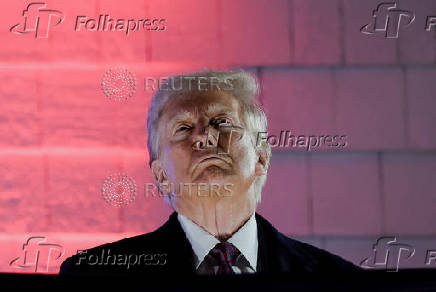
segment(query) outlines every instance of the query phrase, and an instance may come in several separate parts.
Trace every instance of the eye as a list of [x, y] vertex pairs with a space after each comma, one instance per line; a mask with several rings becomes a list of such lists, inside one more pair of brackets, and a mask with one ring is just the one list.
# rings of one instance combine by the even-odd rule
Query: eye
[[216, 118], [213, 120], [213, 124], [219, 126], [224, 126], [231, 125], [232, 123], [231, 119], [230, 119], [226, 117], [218, 117], [220, 118]]
[[183, 132], [189, 130], [190, 130], [191, 127], [187, 125], [183, 124], [179, 126], [178, 126], [175, 131], [175, 133]]

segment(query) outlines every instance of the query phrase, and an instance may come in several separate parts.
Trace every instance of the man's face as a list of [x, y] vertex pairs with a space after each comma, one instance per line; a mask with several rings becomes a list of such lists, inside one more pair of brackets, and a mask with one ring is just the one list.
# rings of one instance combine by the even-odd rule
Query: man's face
[[171, 189], [166, 191], [175, 194], [173, 203], [176, 210], [179, 205], [188, 205], [203, 204], [206, 200], [215, 202], [224, 198], [232, 197], [234, 202], [254, 199], [253, 184], [256, 177], [262, 174], [259, 170], [259, 158], [242, 118], [239, 103], [231, 94], [220, 91], [209, 91], [207, 92], [199, 92], [190, 96], [172, 99], [166, 107], [159, 123], [160, 147], [161, 152], [158, 161], [152, 166], [154, 175], [158, 182], [163, 182], [170, 185]]

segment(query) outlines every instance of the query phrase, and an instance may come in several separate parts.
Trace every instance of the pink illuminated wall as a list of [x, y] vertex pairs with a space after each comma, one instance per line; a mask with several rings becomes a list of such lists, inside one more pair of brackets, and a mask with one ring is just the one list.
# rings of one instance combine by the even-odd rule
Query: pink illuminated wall
[[[129, 0], [44, 1], [47, 9], [60, 11], [65, 19], [55, 27], [52, 22], [47, 38], [35, 38], [34, 32], [21, 34], [10, 32], [10, 27], [24, 21], [22, 13], [31, 2], [18, 0], [1, 3], [0, 16], [0, 272], [35, 272], [35, 265], [22, 262], [24, 243], [32, 236], [43, 236], [47, 243], [62, 246], [61, 257], [51, 259], [48, 269], [41, 267], [38, 271], [56, 273], [62, 260], [83, 248], [154, 230], [163, 223], [171, 212], [159, 197], [145, 196], [143, 186], [151, 181], [146, 144], [146, 114], [153, 91], [144, 89], [144, 78], [209, 69], [245, 69], [256, 75], [262, 87], [260, 98], [269, 118], [271, 133], [278, 134], [283, 129], [306, 135], [347, 135], [347, 146], [342, 149], [297, 150], [288, 148], [274, 148], [271, 169], [258, 211], [282, 232], [335, 252], [358, 264], [371, 253], [372, 245], [380, 235], [391, 235], [417, 246], [417, 254], [436, 247], [436, 220], [434, 209], [436, 201], [436, 110], [436, 29], [425, 31], [426, 16], [436, 15], [436, 1], [397, 1], [400, 8], [415, 13], [415, 22], [401, 30], [398, 39], [388, 39], [379, 34], [367, 35], [360, 32], [360, 28], [371, 21], [373, 11], [380, 2], [371, 0], [213, 0], [209, 1]], [[115, 19], [165, 18], [167, 29], [160, 31], [106, 31], [74, 30], [77, 15], [97, 20], [100, 14], [108, 14]], [[109, 205], [102, 197], [101, 188], [106, 177], [120, 171], [135, 180], [137, 188], [136, 199], [127, 206], [120, 208]], [[136, 92], [126, 101], [109, 100], [101, 91], [103, 73], [122, 65], [136, 76]], [[426, 266], [418, 259], [407, 264], [414, 267]]]

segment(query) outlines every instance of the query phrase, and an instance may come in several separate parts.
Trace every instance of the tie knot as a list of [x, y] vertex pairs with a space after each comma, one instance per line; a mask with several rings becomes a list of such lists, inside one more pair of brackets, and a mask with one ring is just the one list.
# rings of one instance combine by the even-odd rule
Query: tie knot
[[208, 253], [211, 255], [219, 261], [220, 266], [223, 265], [227, 265], [229, 266], [234, 265], [236, 260], [241, 253], [232, 243], [226, 242], [221, 242], [215, 245], [215, 247]]

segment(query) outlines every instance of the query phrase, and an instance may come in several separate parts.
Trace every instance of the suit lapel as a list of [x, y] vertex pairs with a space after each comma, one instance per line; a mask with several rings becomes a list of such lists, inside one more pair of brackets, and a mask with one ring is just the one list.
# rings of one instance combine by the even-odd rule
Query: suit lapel
[[257, 271], [263, 273], [269, 273], [284, 272], [289, 271], [290, 267], [295, 262], [292, 258], [287, 251], [284, 250], [282, 244], [280, 244], [279, 236], [279, 232], [263, 217], [256, 213], [256, 219], [258, 230], [258, 260]]
[[[168, 253], [168, 257], [167, 266], [168, 272], [172, 272], [194, 274], [196, 273], [194, 263], [194, 254], [192, 247], [183, 230], [177, 218], [177, 213], [173, 212], [170, 216], [168, 221], [164, 225], [158, 229], [160, 242], [164, 243], [163, 246]], [[284, 271], [288, 270], [292, 260], [280, 251], [280, 246], [278, 243], [278, 237], [277, 230], [270, 225], [268, 221], [256, 213], [256, 221], [258, 233], [258, 259], [256, 268], [257, 272], [266, 273]]]
[[177, 218], [177, 213], [173, 212], [170, 216], [168, 221], [164, 225], [158, 229], [159, 234], [163, 243], [163, 245], [168, 252], [167, 263], [167, 268], [172, 271], [180, 273], [195, 273], [194, 262], [194, 255], [191, 244], [189, 242]]
[[270, 265], [268, 261], [269, 257], [270, 259], [269, 252], [269, 247], [270, 247], [268, 243], [265, 235], [264, 224], [262, 224], [262, 219], [259, 214], [256, 213], [255, 216], [256, 216], [256, 220], [258, 236], [258, 257], [256, 271], [259, 272], [268, 272], [270, 269]]

